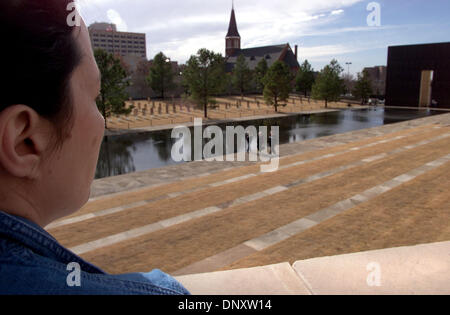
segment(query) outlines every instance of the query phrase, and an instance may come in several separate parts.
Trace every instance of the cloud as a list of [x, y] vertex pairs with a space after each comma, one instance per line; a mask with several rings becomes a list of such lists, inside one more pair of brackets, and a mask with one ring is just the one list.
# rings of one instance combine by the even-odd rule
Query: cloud
[[371, 43], [362, 43], [358, 44], [352, 43], [350, 44], [322, 45], [305, 47], [299, 46], [299, 55], [302, 60], [306, 59], [310, 61], [317, 62], [328, 62], [334, 58], [339, 60], [340, 56], [357, 53], [359, 52], [376, 49], [383, 49], [387, 47], [381, 43], [375, 45]]
[[344, 13], [344, 10], [340, 9], [338, 10], [333, 10], [331, 13], [331, 15], [339, 15]]
[[329, 29], [313, 30], [311, 32], [303, 33], [302, 35], [303, 37], [310, 36], [315, 36], [313, 37], [322, 36], [326, 36], [345, 33], [354, 32], [376, 32], [388, 30], [407, 28], [413, 26], [418, 26], [416, 25], [385, 25], [378, 27], [361, 26], [351, 27], [342, 27]]
[[117, 28], [117, 30], [123, 32], [127, 32], [128, 30], [127, 24], [126, 23], [122, 18], [120, 14], [116, 11], [112, 9], [110, 9], [107, 11], [107, 15], [111, 23], [116, 24]]
[[[147, 33], [148, 54], [150, 58], [158, 52], [163, 51], [173, 59], [184, 62], [201, 47], [224, 53], [225, 37], [230, 17], [231, 0], [216, 0], [212, 1], [196, 0], [156, 0], [152, 1], [144, 0], [78, 0], [82, 8], [84, 18], [87, 24], [104, 21], [111, 21], [117, 25], [119, 30], [127, 29], [131, 32]], [[293, 40], [297, 40], [304, 34], [313, 33], [318, 27], [326, 25], [346, 9], [364, 0], [280, 0], [276, 1], [268, 0], [236, 0], [235, 5], [237, 21], [242, 40], [243, 47], [250, 47], [259, 45], [280, 44]]]
[[301, 55], [302, 59], [306, 59], [316, 61], [330, 60], [334, 57], [352, 52], [356, 49], [353, 47], [348, 47], [344, 45], [320, 45], [322, 46], [304, 47], [299, 47], [299, 54]]

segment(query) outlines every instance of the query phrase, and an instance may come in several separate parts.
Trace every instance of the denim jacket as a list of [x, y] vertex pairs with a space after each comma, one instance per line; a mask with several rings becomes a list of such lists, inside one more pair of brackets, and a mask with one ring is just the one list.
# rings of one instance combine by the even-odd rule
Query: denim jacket
[[188, 295], [189, 293], [182, 285], [173, 278], [159, 270], [155, 270], [149, 273], [139, 273], [119, 275], [109, 275], [97, 267], [85, 261], [59, 244], [55, 239], [42, 228], [26, 219], [10, 215], [0, 211], [0, 294], [49, 295], [180, 295]]

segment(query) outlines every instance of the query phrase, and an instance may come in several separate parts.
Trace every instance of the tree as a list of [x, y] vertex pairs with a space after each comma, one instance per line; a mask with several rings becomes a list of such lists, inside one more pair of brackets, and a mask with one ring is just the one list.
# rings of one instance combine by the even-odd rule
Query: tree
[[355, 83], [354, 76], [351, 74], [345, 74], [342, 76], [344, 85], [345, 93], [346, 94], [351, 94], [354, 89]]
[[172, 64], [168, 58], [161, 52], [154, 57], [147, 80], [153, 91], [158, 92], [164, 100], [167, 91], [172, 89], [175, 87], [174, 80], [174, 73], [172, 68]]
[[207, 118], [207, 109], [209, 104], [214, 104], [214, 100], [212, 96], [217, 94], [223, 92], [226, 83], [225, 74], [225, 60], [221, 54], [216, 54], [213, 52], [206, 49], [200, 49], [196, 55], [190, 57], [183, 73], [184, 84], [188, 87], [191, 98], [199, 104], [203, 109], [205, 118]]
[[308, 93], [310, 93], [312, 89], [312, 87], [315, 81], [314, 72], [310, 63], [309, 63], [306, 59], [302, 65], [301, 65], [296, 77], [296, 91], [299, 92], [303, 92], [306, 98], [308, 95]]
[[372, 83], [370, 79], [369, 74], [367, 71], [363, 71], [362, 73], [358, 73], [357, 78], [353, 92], [355, 96], [356, 97], [361, 99], [361, 104], [366, 104], [369, 98], [373, 91], [372, 90]]
[[133, 75], [132, 74], [133, 71], [132, 71], [130, 66], [125, 60], [123, 56], [117, 53], [114, 53], [113, 56], [120, 61], [120, 64], [124, 70], [127, 76]]
[[231, 96], [235, 90], [233, 86], [233, 77], [231, 73], [226, 73], [224, 79], [224, 93], [225, 93], [229, 96]]
[[129, 114], [133, 108], [125, 108], [125, 102], [128, 98], [128, 94], [125, 92], [125, 88], [130, 84], [125, 70], [121, 65], [120, 59], [119, 59], [112, 55], [101, 49], [94, 50], [94, 55], [99, 69], [101, 73], [101, 87], [100, 96], [98, 97], [96, 102], [99, 109], [102, 113], [105, 119], [105, 128], [107, 128], [107, 118], [114, 114]]
[[140, 98], [146, 98], [151, 96], [151, 90], [148, 84], [147, 78], [149, 77], [151, 62], [145, 59], [138, 62], [136, 69], [131, 76], [131, 83], [133, 87], [134, 92], [138, 94]]
[[328, 101], [339, 101], [341, 95], [344, 89], [344, 85], [343, 80], [340, 76], [343, 71], [343, 69], [334, 58], [329, 65], [325, 66], [319, 74], [312, 88], [312, 97], [315, 99], [324, 100], [326, 109], [328, 106]]
[[276, 61], [269, 69], [263, 80], [264, 88], [264, 97], [267, 103], [275, 106], [275, 111], [278, 112], [279, 101], [283, 102], [287, 100], [292, 89], [291, 83], [292, 81], [292, 76], [289, 68], [284, 62], [280, 61]]
[[233, 85], [240, 93], [243, 100], [245, 92], [249, 90], [251, 83], [252, 76], [252, 72], [249, 67], [244, 55], [240, 55], [237, 60], [237, 61], [233, 70], [232, 79]]
[[264, 57], [257, 65], [254, 71], [255, 79], [256, 83], [256, 87], [259, 92], [263, 93], [264, 88], [263, 79], [267, 73], [268, 69], [268, 64]]

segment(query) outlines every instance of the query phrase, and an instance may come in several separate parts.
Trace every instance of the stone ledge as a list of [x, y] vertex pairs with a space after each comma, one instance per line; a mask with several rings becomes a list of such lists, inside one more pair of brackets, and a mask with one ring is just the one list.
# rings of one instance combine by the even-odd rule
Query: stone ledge
[[192, 294], [197, 295], [310, 295], [311, 293], [307, 288], [303, 282], [297, 275], [292, 267], [287, 263], [254, 268], [201, 274], [176, 277]]
[[387, 249], [330, 257], [318, 258], [296, 262], [293, 266], [299, 276], [301, 276], [315, 294], [325, 295], [332, 294], [356, 294], [360, 295], [371, 294], [381, 295], [400, 294], [450, 294], [450, 242], [445, 242], [406, 247]]
[[422, 294], [439, 295], [450, 294], [450, 242], [437, 243], [378, 250], [337, 256], [311, 259], [297, 262], [291, 267], [288, 263], [252, 268], [176, 277], [193, 295], [343, 295], [360, 295], [373, 294], [380, 295], [403, 294], [414, 295]]

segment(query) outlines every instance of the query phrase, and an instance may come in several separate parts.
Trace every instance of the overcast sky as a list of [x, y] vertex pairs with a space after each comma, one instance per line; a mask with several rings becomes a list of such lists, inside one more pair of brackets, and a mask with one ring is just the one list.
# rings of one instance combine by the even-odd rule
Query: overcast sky
[[[380, 26], [368, 25], [368, 16], [371, 15], [371, 25], [377, 22], [373, 6], [368, 11], [368, 5], [374, 1], [355, 0], [234, 0], [238, 28], [242, 39], [242, 48], [289, 43], [293, 47], [299, 44], [299, 62], [308, 59], [317, 71], [335, 57], [347, 71], [346, 62], [352, 62], [350, 72], [354, 74], [366, 66], [387, 65], [387, 46], [450, 41], [450, 0], [386, 0], [376, 1], [380, 7]], [[147, 53], [149, 59], [161, 51], [173, 60], [183, 63], [201, 48], [206, 48], [224, 54], [225, 42], [231, 11], [231, 0], [108, 0], [78, 0], [82, 16], [88, 25], [94, 22], [114, 22], [121, 31], [147, 33]]]

